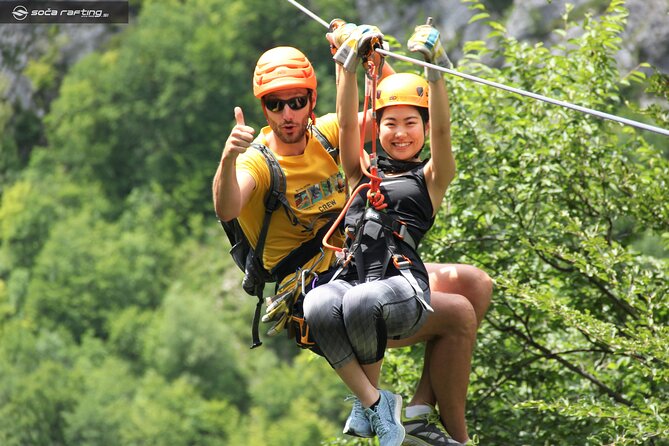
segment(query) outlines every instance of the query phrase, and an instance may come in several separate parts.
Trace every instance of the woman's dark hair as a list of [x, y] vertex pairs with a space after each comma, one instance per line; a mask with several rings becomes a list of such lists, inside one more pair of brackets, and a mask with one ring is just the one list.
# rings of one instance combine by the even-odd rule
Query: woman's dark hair
[[[429, 121], [429, 112], [427, 108], [414, 106], [412, 105], [419, 113], [423, 123], [424, 127]], [[381, 121], [385, 107], [377, 111], [376, 118], [377, 126], [380, 126]]]

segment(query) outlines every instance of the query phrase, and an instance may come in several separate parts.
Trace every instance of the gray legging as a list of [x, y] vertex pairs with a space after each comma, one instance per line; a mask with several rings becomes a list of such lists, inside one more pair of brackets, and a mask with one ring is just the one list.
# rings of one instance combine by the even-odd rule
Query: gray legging
[[[336, 280], [317, 287], [308, 293], [304, 302], [304, 316], [319, 348], [333, 368], [339, 368], [355, 358], [362, 364], [371, 364], [383, 358], [388, 338], [395, 339], [402, 339], [410, 336], [418, 330], [427, 317], [427, 313], [418, 301], [414, 290], [404, 276], [394, 276], [387, 278], [355, 285], [343, 280]], [[424, 292], [425, 301], [429, 304], [430, 298], [429, 287], [422, 280], [416, 279]]]

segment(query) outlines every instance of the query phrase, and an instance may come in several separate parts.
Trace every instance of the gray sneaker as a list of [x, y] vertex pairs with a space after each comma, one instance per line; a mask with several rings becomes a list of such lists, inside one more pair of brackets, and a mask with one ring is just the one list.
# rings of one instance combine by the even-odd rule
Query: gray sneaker
[[405, 446], [465, 446], [454, 440], [449, 436], [444, 427], [436, 410], [434, 409], [428, 414], [419, 416], [412, 418], [403, 418], [403, 424], [406, 430], [406, 437], [403, 444]]
[[378, 436], [380, 446], [401, 446], [405, 436], [405, 429], [401, 421], [402, 399], [400, 395], [394, 394], [388, 391], [380, 390], [380, 400], [374, 411], [370, 408], [364, 409], [365, 414], [369, 421], [373, 430]]
[[369, 421], [365, 415], [364, 409], [360, 401], [357, 397], [353, 397], [353, 406], [350, 414], [346, 421], [343, 431], [344, 434], [364, 438], [370, 438], [375, 435]]

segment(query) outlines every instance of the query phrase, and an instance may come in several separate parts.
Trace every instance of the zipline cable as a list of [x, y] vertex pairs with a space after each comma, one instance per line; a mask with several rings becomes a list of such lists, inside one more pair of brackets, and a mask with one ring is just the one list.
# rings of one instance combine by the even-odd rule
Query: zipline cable
[[525, 96], [560, 106], [596, 116], [602, 118], [611, 120], [669, 136], [669, 130], [667, 130], [643, 123], [603, 112], [591, 109], [555, 99], [538, 94], [507, 86], [496, 82], [490, 81], [470, 75], [422, 61], [397, 54], [381, 49], [375, 50], [380, 54], [434, 69], [444, 72], [476, 82], [491, 86]]
[[307, 15], [324, 26], [324, 27], [329, 28], [329, 24], [330, 23], [326, 22], [317, 15], [308, 9], [297, 2], [293, 0], [286, 0], [290, 3], [299, 9]]
[[[471, 75], [432, 64], [416, 59], [401, 55], [378, 48], [375, 51], [382, 55], [391, 57], [418, 65], [435, 69], [445, 73], [490, 86], [535, 99], [574, 110], [601, 118], [610, 120], [660, 134], [665, 136], [669, 136], [669, 130], [647, 124], [607, 113], [562, 101], [538, 94], [512, 87], [507, 86], [503, 84], [487, 80]], [[314, 13], [303, 6], [294, 0], [286, 0], [328, 29], [330, 25]]]

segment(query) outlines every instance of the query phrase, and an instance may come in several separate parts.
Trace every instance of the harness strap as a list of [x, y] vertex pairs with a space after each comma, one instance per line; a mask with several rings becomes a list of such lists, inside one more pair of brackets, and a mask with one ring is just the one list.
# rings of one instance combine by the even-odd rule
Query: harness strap
[[404, 222], [397, 220], [393, 220], [393, 235], [397, 237], [412, 248], [414, 251], [417, 250], [417, 244], [414, 239], [411, 235], [407, 228], [407, 226]]
[[312, 125], [311, 128], [313, 134], [334, 160], [334, 161], [338, 163], [339, 153], [339, 149], [333, 146], [330, 142], [325, 136], [316, 126]]
[[265, 212], [261, 229], [256, 246], [254, 250], [254, 254], [259, 260], [259, 264], [262, 265], [262, 259], [266, 237], [269, 229], [269, 223], [272, 215], [279, 205], [287, 206], [287, 202], [285, 198], [286, 182], [285, 176], [277, 160], [271, 151], [265, 145], [253, 143], [252, 146], [261, 152], [264, 156], [267, 162], [270, 172], [270, 187], [267, 195], [265, 199]]
[[349, 248], [349, 254], [341, 263], [330, 280], [336, 279], [349, 265], [351, 258], [355, 259], [357, 273], [360, 281], [365, 280], [364, 259], [360, 247], [362, 235], [366, 224], [372, 222], [381, 226], [387, 249], [380, 277], [384, 279], [388, 264], [392, 261], [393, 265], [408, 282], [414, 290], [416, 298], [424, 309], [429, 312], [434, 312], [433, 308], [426, 302], [423, 291], [411, 270], [412, 263], [410, 259], [401, 253], [395, 240], [397, 238], [415, 250], [417, 245], [408, 230], [406, 224], [369, 206], [358, 223], [354, 231], [354, 236]]
[[[265, 281], [268, 276], [263, 264], [263, 252], [272, 214], [283, 202], [282, 198], [285, 199], [286, 181], [280, 166], [273, 154], [267, 147], [261, 144], [252, 144], [253, 147], [262, 153], [268, 165], [270, 176], [270, 187], [265, 200], [265, 211], [261, 228], [256, 245], [246, 263], [245, 268], [246, 274], [241, 286], [249, 293], [256, 296], [258, 300], [256, 304], [252, 325], [252, 341], [251, 350], [262, 345], [259, 336], [259, 326]], [[249, 271], [259, 276], [251, 281]], [[262, 278], [258, 277], [262, 274]]]
[[325, 234], [336, 218], [334, 215], [326, 224], [324, 224], [314, 236], [314, 237], [306, 241], [293, 250], [276, 265], [270, 272], [277, 280], [277, 286], [285, 277], [294, 272], [308, 260], [315, 256], [321, 249], [321, 243]]
[[264, 284], [262, 287], [258, 287], [256, 297], [258, 298], [258, 302], [256, 304], [252, 325], [252, 344], [250, 348], [253, 349], [262, 345], [259, 336], [259, 323], [261, 315], [261, 309], [263, 302], [263, 296]]
[[433, 313], [434, 311], [432, 307], [426, 302], [424, 298], [424, 294], [422, 289], [419, 285], [413, 274], [412, 275], [411, 270], [408, 266], [404, 268], [398, 268], [403, 277], [407, 280], [412, 287], [416, 293], [416, 298], [426, 311]]
[[423, 291], [412, 273], [411, 268], [412, 263], [410, 259], [404, 255], [399, 253], [392, 234], [390, 236], [386, 235], [386, 243], [392, 260], [395, 267], [409, 283], [416, 293], [416, 298], [423, 307], [423, 308], [429, 312], [434, 312], [433, 308], [425, 301]]

